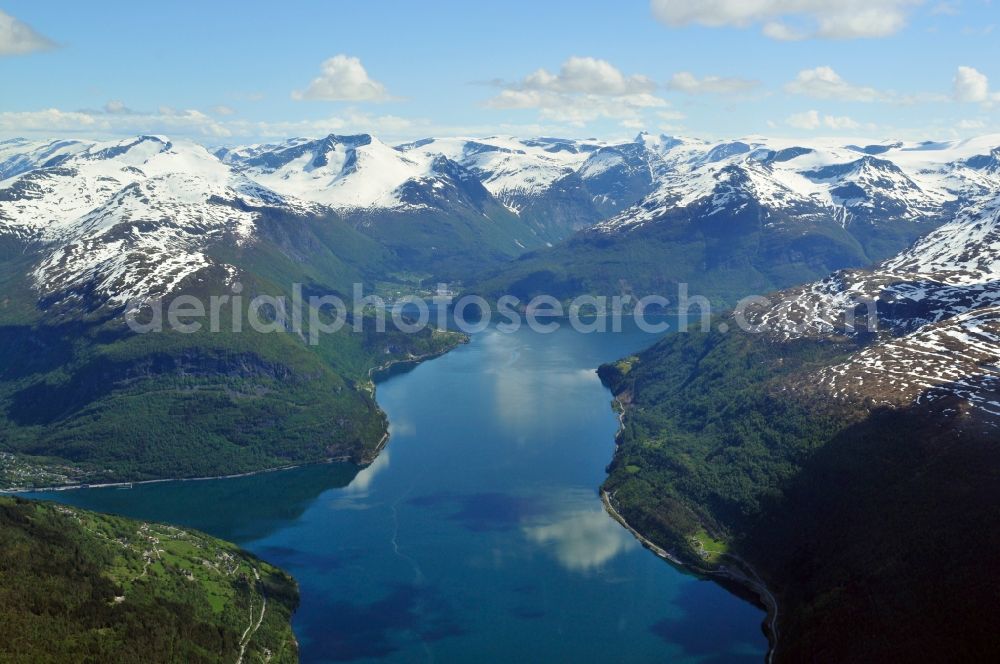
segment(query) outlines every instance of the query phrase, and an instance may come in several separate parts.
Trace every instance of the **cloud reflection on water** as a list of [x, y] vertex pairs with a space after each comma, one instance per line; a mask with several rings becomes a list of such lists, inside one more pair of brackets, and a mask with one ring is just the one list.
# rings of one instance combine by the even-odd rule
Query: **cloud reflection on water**
[[355, 478], [342, 490], [347, 493], [358, 494], [367, 494], [376, 476], [388, 468], [390, 461], [390, 451], [384, 448], [376, 458], [373, 463], [359, 471]]
[[618, 555], [636, 545], [634, 538], [602, 510], [566, 512], [549, 524], [525, 526], [521, 529], [528, 539], [549, 551], [563, 567], [573, 571], [587, 572], [599, 568]]
[[[576, 367], [562, 356], [570, 351], [557, 345], [553, 338], [553, 347], [543, 354], [532, 348], [521, 349], [522, 341], [516, 336], [494, 332], [485, 334], [479, 339], [480, 347], [487, 359], [482, 363], [488, 368], [482, 372], [492, 377], [494, 411], [500, 415], [499, 420], [519, 443], [526, 443], [529, 439], [528, 432], [537, 436], [557, 430], [562, 425], [561, 420], [550, 415], [561, 411], [555, 406], [562, 406], [570, 395], [585, 395], [600, 380], [594, 368]], [[521, 364], [530, 365], [534, 370], [524, 370]]]

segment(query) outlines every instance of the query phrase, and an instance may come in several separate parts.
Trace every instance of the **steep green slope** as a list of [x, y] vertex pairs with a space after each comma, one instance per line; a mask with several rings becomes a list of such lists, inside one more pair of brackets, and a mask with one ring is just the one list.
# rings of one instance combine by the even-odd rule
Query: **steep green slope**
[[352, 283], [363, 283], [369, 293], [385, 267], [386, 251], [344, 223], [327, 220], [289, 217], [262, 221], [259, 241], [247, 246], [224, 242], [209, 248], [215, 259], [237, 266], [235, 278], [219, 266], [203, 270], [181, 284], [170, 296], [193, 295], [207, 303], [212, 295], [233, 295], [233, 280], [242, 284], [242, 330], [234, 333], [232, 307], [223, 307], [218, 332], [212, 332], [204, 319], [201, 331], [187, 335], [172, 330], [136, 335], [126, 327], [121, 311], [104, 306], [80, 307], [80, 297], [42, 304], [28, 282], [31, 251], [0, 263], [5, 298], [0, 308], [0, 453], [0, 486], [28, 486], [231, 474], [334, 458], [369, 461], [386, 432], [385, 419], [374, 400], [368, 371], [389, 361], [440, 354], [463, 340], [459, 335], [427, 329], [418, 334], [375, 331], [374, 320], [365, 320], [362, 333], [347, 326], [335, 333], [319, 335], [317, 345], [308, 343], [310, 311], [305, 308], [301, 336], [288, 328], [264, 334], [251, 328], [245, 309], [256, 295], [285, 296], [290, 304], [294, 283], [302, 284], [304, 296], [338, 294], [348, 301]]
[[438, 159], [435, 171], [444, 176], [432, 182], [427, 180], [410, 180], [400, 188], [399, 195], [408, 207], [347, 213], [346, 218], [362, 233], [373, 238], [393, 254], [396, 269], [428, 274], [437, 279], [462, 280], [471, 272], [489, 266], [497, 267], [529, 250], [544, 246], [544, 232], [499, 203], [473, 175], [448, 160]]
[[229, 662], [246, 661], [297, 662], [298, 648], [289, 621], [299, 601], [296, 583], [283, 572], [223, 541], [170, 526], [140, 522], [52, 504], [0, 497], [0, 660], [26, 662], [102, 661], [107, 662]]
[[564, 301], [581, 294], [612, 295], [631, 292], [636, 298], [654, 294], [676, 301], [679, 283], [687, 283], [689, 294], [705, 296], [717, 306], [731, 306], [744, 296], [764, 293], [815, 279], [842, 268], [867, 266], [908, 246], [914, 238], [932, 229], [934, 225], [903, 222], [881, 224], [877, 231], [862, 223], [846, 228], [831, 217], [802, 216], [798, 217], [749, 203], [737, 212], [708, 215], [703, 206], [675, 209], [662, 218], [634, 227], [610, 231], [586, 230], [553, 247], [532, 252], [501, 268], [484, 270], [471, 283], [470, 290], [495, 296], [510, 293], [524, 300], [546, 293]]
[[535, 249], [543, 244], [536, 231], [507, 210], [493, 204], [485, 211], [474, 209], [432, 209], [402, 212], [380, 211], [372, 218], [362, 215], [356, 220], [360, 229], [393, 252], [397, 271], [405, 270], [426, 274], [437, 280], [462, 281], [471, 273], [486, 266], [497, 268], [518, 257], [527, 249]]
[[855, 348], [854, 342], [843, 339], [781, 343], [743, 333], [671, 335], [640, 355], [601, 368], [601, 375], [626, 409], [619, 445], [605, 488], [617, 510], [638, 530], [691, 565], [706, 570], [753, 568], [778, 599], [776, 659], [789, 662], [948, 661], [986, 661], [999, 655], [993, 617], [1000, 608], [1000, 589], [995, 571], [1000, 545], [1000, 450], [994, 430], [940, 415], [956, 405], [948, 401], [910, 409], [874, 410], [836, 405], [786, 388], [817, 367], [829, 365]]

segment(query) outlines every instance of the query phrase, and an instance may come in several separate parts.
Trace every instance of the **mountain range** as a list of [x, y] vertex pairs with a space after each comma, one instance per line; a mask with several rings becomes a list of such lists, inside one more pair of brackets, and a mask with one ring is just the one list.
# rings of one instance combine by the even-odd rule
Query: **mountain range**
[[[787, 286], [842, 268], [866, 266], [891, 255], [995, 189], [1000, 179], [1000, 152], [993, 137], [949, 143], [885, 143], [861, 147], [820, 141], [808, 146], [762, 137], [721, 143], [643, 134], [623, 144], [554, 139], [429, 139], [392, 147], [367, 134], [209, 150], [197, 145], [154, 136], [104, 143], [77, 141], [34, 142], [14, 140], [0, 144], [0, 238], [15, 249], [21, 243], [44, 246], [45, 257], [31, 269], [33, 282], [50, 297], [96, 291], [116, 302], [166, 291], [193, 273], [221, 263], [205, 253], [214, 244], [240, 248], [281, 229], [260, 219], [275, 214], [320, 218], [352, 235], [353, 244], [376, 241], [362, 256], [337, 256], [364, 269], [370, 254], [393, 265], [374, 272], [470, 281], [486, 289], [528, 295], [545, 289], [557, 297], [589, 292], [620, 292], [623, 281], [635, 290], [661, 289], [689, 277], [721, 300], [731, 300], [733, 283], [760, 291]], [[124, 276], [125, 264], [142, 266]]]
[[509, 292], [525, 299], [544, 292], [564, 299], [583, 293], [610, 295], [633, 292], [637, 297], [653, 294], [672, 296], [681, 283], [718, 304], [729, 305], [749, 293], [763, 293], [808, 281], [840, 269], [868, 266], [897, 253], [965, 208], [985, 204], [998, 187], [998, 136], [950, 143], [888, 143], [861, 147], [821, 141], [806, 146], [790, 141], [759, 138], [716, 144], [662, 137], [656, 145], [666, 167], [656, 178], [652, 191], [634, 205], [555, 246], [525, 254], [512, 264], [489, 270], [473, 282], [473, 289], [492, 294]]
[[600, 370], [625, 410], [624, 426], [606, 489], [611, 501], [630, 523], [695, 567], [739, 581], [764, 581], [771, 636], [777, 661], [879, 661], [886, 658], [976, 660], [990, 658], [993, 653], [990, 618], [998, 600], [994, 580], [981, 571], [995, 564], [1000, 526], [1000, 453], [996, 445], [1000, 423], [1000, 298], [1000, 198], [994, 197], [969, 207], [907, 249], [869, 269], [839, 271], [819, 281], [774, 293], [745, 311], [720, 318], [712, 331], [669, 336], [648, 350]]
[[[0, 311], [0, 350], [5, 360], [0, 386], [4, 418], [3, 448], [19, 461], [7, 478], [62, 481], [222, 474], [334, 457], [367, 458], [383, 435], [385, 422], [372, 398], [368, 370], [387, 361], [441, 352], [461, 339], [428, 330], [421, 336], [335, 333], [314, 349], [296, 335], [166, 334], [155, 343], [126, 331], [120, 316], [124, 306], [181, 294], [291, 295], [292, 284], [300, 283], [308, 294], [350, 294], [354, 283], [388, 295], [420, 291], [439, 281], [456, 281], [475, 291], [528, 297], [544, 292], [564, 299], [578, 294], [667, 293], [680, 282], [720, 303], [814, 279], [837, 269], [863, 267], [887, 258], [956, 216], [984, 214], [1000, 182], [999, 138], [931, 143], [842, 144], [830, 140], [799, 142], [759, 137], [721, 142], [642, 134], [627, 142], [511, 137], [426, 139], [392, 147], [367, 134], [215, 149], [153, 135], [103, 142], [10, 140], [0, 143], [0, 278], [5, 294]], [[194, 453], [187, 428], [170, 416], [204, 400], [191, 425], [201, 432], [211, 453]], [[148, 440], [146, 417], [161, 423]], [[230, 427], [241, 418], [258, 426]]]
[[[771, 294], [746, 311], [714, 318], [712, 330], [668, 336], [647, 350], [600, 369], [624, 410], [619, 446], [605, 488], [610, 506], [647, 538], [703, 572], [767, 588], [775, 656], [783, 661], [909, 658], [987, 659], [996, 592], [983, 578], [1000, 549], [996, 434], [1000, 421], [1000, 136], [942, 142], [795, 141], [761, 137], [719, 142], [643, 134], [624, 142], [512, 137], [426, 139], [392, 147], [367, 134], [214, 149], [155, 135], [112, 141], [4, 141], [0, 153], [0, 485], [19, 487], [223, 475], [335, 459], [370, 462], [387, 436], [386, 420], [374, 400], [373, 369], [444, 353], [464, 336], [432, 328], [416, 334], [338, 331], [311, 345], [304, 329], [272, 334], [236, 334], [231, 325], [256, 295], [290, 296], [296, 283], [308, 294], [350, 295], [355, 283], [386, 297], [425, 292], [439, 281], [454, 281], [470, 292], [498, 295], [671, 294], [682, 284], [724, 306], [751, 294]], [[162, 297], [243, 294], [242, 308], [224, 315], [220, 332], [134, 334], [121, 316], [129, 305], [148, 307]]]
[[[396, 268], [392, 252], [325, 208], [271, 191], [232, 169], [202, 147], [152, 136], [106, 143], [66, 142], [31, 144], [19, 141], [3, 143], [3, 178], [0, 182], [0, 334], [3, 471], [4, 484], [21, 486], [229, 474], [334, 458], [369, 459], [386, 433], [386, 420], [374, 401], [369, 370], [386, 362], [441, 352], [460, 341], [459, 335], [428, 330], [419, 335], [340, 331], [310, 346], [302, 333], [237, 334], [232, 319], [246, 318], [249, 299], [262, 295], [290, 297], [297, 282], [307, 294], [350, 294], [353, 282], [370, 288]], [[169, 329], [158, 335], [133, 334], [122, 315], [127, 307], [169, 296], [192, 295], [204, 302], [219, 294], [242, 294], [242, 305], [228, 309], [217, 333], [206, 326], [191, 335]]]

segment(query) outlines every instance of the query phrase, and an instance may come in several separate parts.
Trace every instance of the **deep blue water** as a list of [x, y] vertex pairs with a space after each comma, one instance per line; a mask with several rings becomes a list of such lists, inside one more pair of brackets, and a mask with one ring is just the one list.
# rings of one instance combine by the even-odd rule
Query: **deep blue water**
[[759, 627], [764, 613], [714, 584], [680, 572], [647, 551], [603, 511], [597, 492], [612, 454], [617, 420], [594, 368], [650, 344], [652, 337], [633, 330], [618, 334], [535, 333], [525, 329], [513, 335], [489, 330], [447, 355], [385, 379], [378, 387], [378, 401], [390, 417], [392, 440], [374, 464], [358, 473], [348, 464], [317, 466], [244, 478], [51, 493], [43, 497], [110, 512], [193, 527], [236, 542], [293, 574], [299, 582], [303, 600], [294, 624], [305, 662], [367, 661], [436, 662], [762, 661], [767, 645]]

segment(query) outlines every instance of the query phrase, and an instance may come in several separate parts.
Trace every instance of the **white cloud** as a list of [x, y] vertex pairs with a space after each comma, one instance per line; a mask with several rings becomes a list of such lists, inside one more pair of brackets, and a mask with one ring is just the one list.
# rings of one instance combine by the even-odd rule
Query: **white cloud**
[[660, 98], [646, 93], [613, 97], [589, 94], [567, 94], [528, 90], [515, 90], [507, 89], [488, 101], [486, 106], [497, 109], [538, 109], [542, 118], [566, 123], [577, 128], [600, 118], [620, 119], [624, 121], [634, 120], [641, 117], [643, 110], [666, 107], [668, 103]]
[[939, 2], [930, 9], [930, 14], [935, 15], [954, 16], [960, 13], [958, 2]]
[[819, 99], [837, 99], [843, 101], [859, 101], [863, 102], [884, 101], [891, 99], [893, 94], [882, 92], [872, 87], [858, 86], [849, 83], [830, 67], [822, 66], [800, 71], [794, 80], [785, 85], [785, 91], [791, 94], [802, 95]]
[[824, 125], [833, 130], [844, 130], [857, 129], [861, 127], [861, 124], [848, 116], [830, 116], [828, 115], [823, 118]]
[[762, 26], [761, 32], [765, 36], [778, 41], [801, 41], [809, 38], [809, 34], [800, 30], [794, 28], [785, 23], [772, 21], [769, 21]]
[[335, 116], [313, 120], [271, 121], [255, 121], [242, 119], [226, 120], [223, 124], [234, 136], [282, 139], [292, 136], [322, 136], [331, 133], [356, 133], [369, 132], [388, 140], [395, 137], [413, 138], [414, 132], [424, 135], [432, 132], [433, 126], [425, 120], [408, 118], [392, 115], [373, 115], [350, 109]]
[[[791, 115], [786, 120], [787, 125], [800, 130], [815, 130], [822, 126], [835, 131], [850, 130], [861, 128], [862, 124], [847, 116], [822, 115], [816, 109]], [[867, 129], [875, 129], [870, 124]]]
[[67, 111], [51, 108], [37, 111], [19, 112], [0, 112], [0, 131], [19, 135], [44, 131], [59, 132], [89, 130], [93, 129], [98, 123], [98, 117], [88, 112]]
[[339, 54], [322, 62], [320, 76], [314, 79], [304, 91], [293, 91], [292, 98], [298, 100], [349, 101], [361, 101], [380, 102], [392, 99], [383, 84], [370, 78], [359, 58]]
[[981, 26], [968, 26], [962, 29], [962, 33], [966, 35], [983, 37], [984, 36], [988, 36], [992, 34], [996, 28], [996, 24], [988, 24]]
[[643, 112], [649, 109], [666, 107], [669, 103], [654, 94], [657, 85], [645, 75], [626, 75], [606, 61], [588, 57], [570, 57], [556, 74], [541, 68], [518, 82], [502, 85], [503, 90], [486, 102], [487, 107], [498, 109], [538, 109], [542, 118], [562, 122], [578, 127], [599, 118], [619, 119], [623, 126], [632, 128], [641, 122]]
[[210, 109], [213, 114], [221, 116], [230, 116], [236, 114], [236, 110], [229, 106], [221, 104], [214, 106]]
[[126, 106], [121, 100], [109, 100], [104, 107], [104, 112], [111, 114], [128, 114], [134, 112]]
[[669, 89], [690, 94], [739, 94], [749, 92], [760, 86], [760, 82], [736, 77], [729, 77], [709, 76], [699, 79], [689, 72], [680, 72], [673, 75], [667, 85]]
[[540, 69], [526, 77], [520, 84], [521, 89], [567, 93], [579, 93], [610, 96], [619, 96], [650, 93], [655, 90], [655, 83], [650, 79], [641, 75], [626, 76], [607, 61], [589, 57], [573, 56], [564, 62], [558, 74], [553, 74], [544, 69]]
[[989, 84], [988, 77], [974, 68], [967, 66], [959, 66], [953, 81], [953, 98], [960, 102], [986, 102], [990, 100]]
[[687, 116], [683, 113], [673, 110], [657, 111], [655, 116], [659, 122], [658, 127], [660, 131], [667, 132], [676, 132], [683, 131], [685, 128], [680, 122], [686, 119]]
[[41, 134], [47, 137], [57, 134], [85, 134], [89, 136], [102, 136], [156, 133], [205, 136], [218, 138], [232, 136], [231, 130], [207, 114], [193, 109], [177, 111], [164, 107], [155, 112], [142, 113], [130, 110], [116, 101], [108, 102], [104, 111], [65, 111], [54, 108], [32, 111], [0, 113], [0, 133], [7, 135]]
[[683, 113], [677, 111], [670, 110], [666, 111], [661, 111], [656, 113], [656, 116], [661, 120], [669, 122], [674, 121], [680, 121], [686, 119], [687, 116]]
[[794, 128], [805, 130], [812, 130], [818, 128], [821, 123], [820, 115], [818, 111], [814, 110], [804, 112], [790, 115], [786, 120], [786, 124]]
[[905, 26], [909, 14], [915, 6], [922, 4], [922, 0], [815, 0], [651, 0], [652, 11], [657, 19], [670, 26], [681, 26], [693, 23], [711, 27], [747, 27], [762, 24], [762, 33], [774, 40], [796, 40], [812, 38], [844, 39], [882, 37], [893, 35]]
[[48, 50], [57, 47], [53, 41], [37, 32], [30, 26], [0, 10], [0, 56], [21, 55]]
[[105, 110], [89, 110], [67, 111], [55, 108], [18, 112], [0, 112], [0, 137], [35, 135], [46, 138], [62, 135], [81, 135], [91, 138], [100, 138], [152, 133], [186, 137], [207, 137], [215, 139], [236, 139], [287, 138], [291, 136], [322, 136], [330, 133], [371, 132], [379, 135], [412, 138], [415, 132], [427, 133], [436, 128], [427, 122], [390, 115], [373, 116], [349, 108], [339, 115], [313, 120], [279, 121], [255, 121], [227, 116], [216, 109], [210, 114], [194, 109], [177, 110], [165, 105], [154, 111], [115, 110], [120, 106], [110, 102]]
[[957, 123], [956, 127], [961, 130], [976, 130], [985, 128], [987, 125], [985, 121], [976, 119], [965, 119]]

